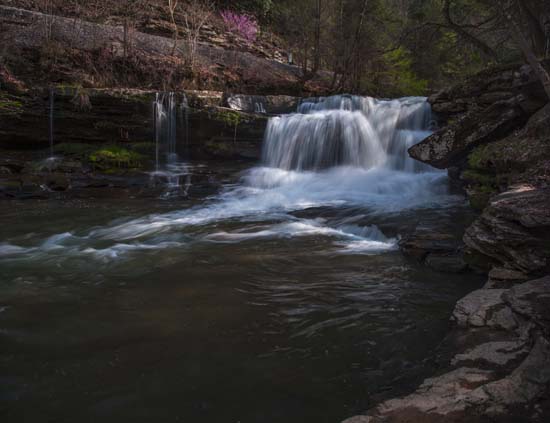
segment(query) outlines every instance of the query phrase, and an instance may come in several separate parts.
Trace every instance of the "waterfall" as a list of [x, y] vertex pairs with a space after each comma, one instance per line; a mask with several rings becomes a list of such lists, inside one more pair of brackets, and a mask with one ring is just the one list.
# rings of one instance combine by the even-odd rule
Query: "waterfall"
[[177, 126], [176, 115], [176, 100], [175, 93], [171, 92], [167, 93], [156, 93], [153, 109], [154, 119], [154, 129], [156, 160], [156, 170], [160, 171], [161, 163], [164, 157], [164, 162], [169, 164], [173, 163], [177, 160], [176, 145], [177, 138], [176, 130]]
[[49, 138], [50, 154], [50, 158], [54, 158], [54, 111], [55, 93], [54, 89], [50, 87], [49, 94]]
[[429, 170], [429, 166], [415, 161], [408, 156], [407, 149], [430, 135], [431, 109], [425, 97], [410, 97], [394, 100], [381, 100], [365, 97], [346, 95], [302, 99], [296, 113], [270, 119], [264, 138], [263, 160], [267, 166], [290, 170], [315, 170], [338, 166], [349, 166], [367, 168], [384, 166], [390, 169], [409, 172], [419, 172]]
[[[189, 166], [178, 159], [178, 139], [177, 135], [178, 111], [177, 94], [173, 92], [166, 93], [156, 93], [153, 105], [153, 111], [155, 151], [155, 172], [151, 175], [152, 179], [155, 183], [160, 182], [171, 190], [175, 190], [182, 191], [185, 195], [191, 184], [190, 177]], [[186, 150], [189, 141], [188, 124], [188, 116], [189, 110], [188, 101], [186, 95], [182, 93], [182, 99], [179, 105], [180, 114], [185, 120], [185, 146]], [[184, 185], [180, 184], [183, 177]], [[166, 194], [171, 195], [171, 191]]]

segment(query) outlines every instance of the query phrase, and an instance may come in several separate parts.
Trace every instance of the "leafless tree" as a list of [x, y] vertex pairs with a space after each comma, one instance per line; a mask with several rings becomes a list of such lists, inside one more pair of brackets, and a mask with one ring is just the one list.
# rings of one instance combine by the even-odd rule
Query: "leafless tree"
[[176, 22], [175, 15], [179, 2], [178, 0], [168, 0], [168, 10], [173, 28], [173, 42], [172, 55], [174, 55], [176, 51], [178, 39], [178, 33], [179, 31], [178, 26]]
[[[510, 4], [508, 8], [504, 9], [502, 13], [509, 25], [508, 26], [510, 33], [521, 50], [527, 61], [535, 73], [542, 84], [547, 95], [550, 101], [550, 76], [539, 60], [533, 47], [536, 43], [530, 43], [528, 40], [522, 29], [512, 14], [512, 12], [518, 8], [521, 8], [521, 1], [517, 0]], [[536, 38], [531, 34], [538, 29], [529, 25], [530, 38], [533, 40]]]
[[195, 69], [197, 61], [200, 33], [203, 28], [210, 18], [212, 17], [214, 9], [214, 2], [211, 0], [193, 0], [180, 12], [186, 31], [186, 53], [185, 58], [187, 63], [191, 69]]

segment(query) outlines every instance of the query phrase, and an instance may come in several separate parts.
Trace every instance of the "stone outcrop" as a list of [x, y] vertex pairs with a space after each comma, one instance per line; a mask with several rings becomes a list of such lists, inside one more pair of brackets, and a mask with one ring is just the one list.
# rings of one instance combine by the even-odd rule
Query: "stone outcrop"
[[386, 401], [372, 409], [366, 415], [349, 418], [345, 423], [409, 423], [516, 422], [544, 422], [549, 410], [544, 402], [550, 385], [550, 318], [548, 312], [550, 308], [550, 276], [520, 284], [509, 289], [481, 289], [473, 292], [458, 302], [452, 317], [456, 327], [454, 334], [448, 340], [458, 352], [451, 361], [450, 367], [439, 375], [425, 380], [415, 392], [405, 397]]
[[409, 154], [414, 158], [438, 168], [445, 168], [462, 165], [471, 151], [476, 147], [497, 141], [511, 134], [514, 130], [523, 126], [532, 115], [543, 107], [547, 102], [542, 86], [527, 65], [519, 68], [499, 68], [483, 72], [471, 78], [464, 83], [440, 92], [429, 99], [435, 112], [443, 115], [449, 122], [445, 127], [420, 143], [409, 149]]
[[[150, 143], [154, 141], [153, 103], [156, 93], [152, 91], [124, 89], [88, 89], [58, 86], [51, 91], [54, 97], [53, 132], [55, 145], [71, 143], [103, 144], [110, 143], [125, 146], [137, 143]], [[186, 93], [190, 109], [182, 110], [183, 93], [177, 93], [177, 133], [182, 139], [186, 136], [187, 142], [179, 143], [199, 154], [208, 154], [209, 146], [215, 145], [230, 152], [233, 157], [259, 158], [264, 130], [268, 119], [265, 115], [235, 111], [221, 107], [222, 92], [191, 91]], [[35, 89], [16, 95], [0, 91], [0, 148], [11, 149], [48, 148], [49, 144], [49, 105], [50, 89]], [[187, 113], [186, 119], [182, 113]]]
[[245, 95], [241, 94], [233, 95], [230, 94], [225, 97], [223, 105], [235, 110], [251, 113], [279, 114], [283, 114], [295, 112], [299, 103], [300, 97], [286, 96], [281, 95], [275, 96]]
[[[490, 258], [494, 266], [500, 269], [507, 269], [516, 273], [516, 279], [545, 274], [550, 272], [550, 188], [538, 188], [528, 185], [523, 185], [511, 189], [494, 197], [482, 214], [466, 231], [464, 241], [469, 248]], [[500, 280], [496, 272], [492, 275], [494, 280]], [[525, 276], [520, 277], [518, 273]]]

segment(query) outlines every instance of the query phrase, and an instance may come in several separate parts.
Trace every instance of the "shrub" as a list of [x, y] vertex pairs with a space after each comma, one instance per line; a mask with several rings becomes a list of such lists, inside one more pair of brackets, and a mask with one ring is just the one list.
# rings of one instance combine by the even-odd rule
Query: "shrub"
[[249, 42], [254, 42], [256, 39], [258, 31], [258, 25], [256, 20], [252, 17], [245, 14], [240, 14], [227, 10], [220, 12], [225, 25], [228, 30], [239, 34], [246, 40]]

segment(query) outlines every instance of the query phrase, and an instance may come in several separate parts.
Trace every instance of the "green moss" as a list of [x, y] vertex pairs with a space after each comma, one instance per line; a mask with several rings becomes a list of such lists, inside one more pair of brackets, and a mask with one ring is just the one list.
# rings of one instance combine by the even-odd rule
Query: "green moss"
[[0, 92], [0, 115], [16, 115], [20, 114], [23, 110], [24, 104], [20, 99], [14, 96], [1, 91]]
[[481, 146], [476, 148], [468, 155], [468, 164], [470, 168], [475, 169], [482, 169], [486, 168], [486, 164], [488, 159], [487, 154], [487, 146]]
[[144, 156], [136, 152], [117, 146], [107, 146], [91, 153], [88, 157], [88, 159], [95, 168], [106, 171], [111, 171], [115, 169], [135, 169], [143, 167]]
[[237, 112], [229, 110], [218, 110], [213, 117], [213, 119], [217, 120], [223, 123], [228, 126], [237, 126], [244, 120], [241, 114]]

